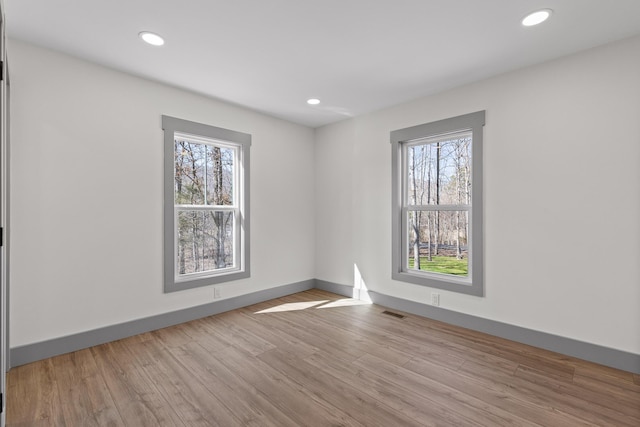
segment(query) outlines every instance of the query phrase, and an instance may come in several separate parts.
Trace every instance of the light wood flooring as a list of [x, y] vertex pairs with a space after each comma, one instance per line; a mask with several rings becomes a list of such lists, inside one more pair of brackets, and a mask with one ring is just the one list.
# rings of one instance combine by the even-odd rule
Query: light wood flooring
[[384, 307], [356, 302], [324, 291], [314, 290], [14, 368], [7, 375], [7, 426], [372, 426], [640, 426], [640, 376], [411, 315], [400, 319], [383, 313]]

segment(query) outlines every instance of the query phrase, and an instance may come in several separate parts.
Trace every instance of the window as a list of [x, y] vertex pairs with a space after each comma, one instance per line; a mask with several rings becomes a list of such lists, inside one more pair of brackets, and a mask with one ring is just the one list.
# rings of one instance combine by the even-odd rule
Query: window
[[391, 132], [393, 184], [392, 278], [396, 280], [475, 295], [483, 295], [482, 218], [482, 141], [485, 111], [473, 113]]
[[164, 176], [164, 246], [165, 292], [170, 292], [229, 281], [249, 277], [249, 150], [251, 143], [251, 135], [166, 116], [162, 116], [162, 124], [164, 131]]

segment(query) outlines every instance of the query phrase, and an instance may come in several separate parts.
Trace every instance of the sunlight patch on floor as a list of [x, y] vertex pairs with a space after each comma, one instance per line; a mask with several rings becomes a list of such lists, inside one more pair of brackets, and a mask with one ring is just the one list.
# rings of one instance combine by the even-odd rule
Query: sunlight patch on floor
[[304, 310], [312, 308], [320, 309], [325, 308], [332, 308], [353, 306], [366, 305], [371, 304], [371, 302], [358, 300], [350, 298], [345, 298], [333, 301], [327, 300], [298, 302], [292, 303], [285, 303], [256, 312], [253, 314], [262, 314]]
[[329, 302], [329, 300], [324, 300], [320, 301], [308, 301], [282, 304], [266, 309], [256, 312], [255, 314], [273, 313], [277, 312], [298, 311], [303, 310]]
[[335, 300], [337, 301], [330, 302], [321, 306], [317, 307], [318, 309], [327, 308], [344, 307], [349, 306], [368, 305], [372, 302], [363, 301], [350, 298], [344, 298], [346, 299]]

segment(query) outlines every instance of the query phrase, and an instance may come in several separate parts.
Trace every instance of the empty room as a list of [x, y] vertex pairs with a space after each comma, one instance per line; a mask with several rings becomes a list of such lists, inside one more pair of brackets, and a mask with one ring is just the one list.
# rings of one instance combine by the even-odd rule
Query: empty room
[[0, 426], [640, 426], [640, 0], [0, 0]]

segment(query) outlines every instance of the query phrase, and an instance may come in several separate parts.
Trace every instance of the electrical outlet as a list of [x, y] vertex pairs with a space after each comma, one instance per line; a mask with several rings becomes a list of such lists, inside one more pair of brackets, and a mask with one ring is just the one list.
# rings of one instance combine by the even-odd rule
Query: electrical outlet
[[440, 306], [440, 295], [441, 294], [432, 292], [431, 295], [431, 305], [436, 306]]
[[214, 299], [218, 299], [221, 298], [221, 292], [220, 288], [216, 287], [214, 287]]

